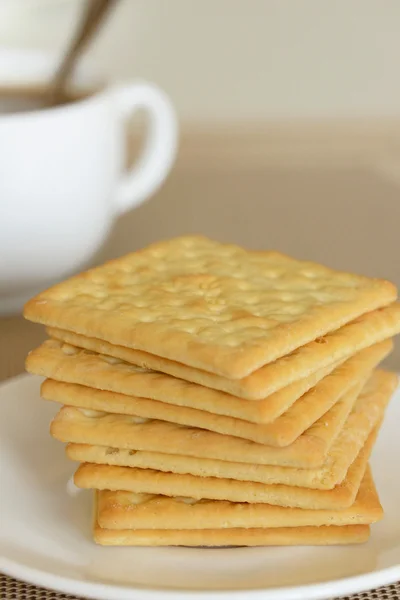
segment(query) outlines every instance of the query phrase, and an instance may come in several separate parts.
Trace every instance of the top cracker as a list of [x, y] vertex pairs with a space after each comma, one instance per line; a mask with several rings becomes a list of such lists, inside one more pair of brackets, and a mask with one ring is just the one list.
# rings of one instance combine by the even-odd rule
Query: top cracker
[[27, 319], [104, 340], [114, 344], [139, 349], [234, 379], [244, 377], [260, 367], [337, 328], [366, 312], [391, 303], [397, 296], [396, 288], [389, 282], [335, 271], [314, 263], [296, 260], [276, 252], [259, 252], [247, 251], [237, 246], [223, 244], [198, 236], [188, 236], [153, 244], [145, 249], [115, 260], [71, 278], [38, 295], [26, 304], [24, 314]]

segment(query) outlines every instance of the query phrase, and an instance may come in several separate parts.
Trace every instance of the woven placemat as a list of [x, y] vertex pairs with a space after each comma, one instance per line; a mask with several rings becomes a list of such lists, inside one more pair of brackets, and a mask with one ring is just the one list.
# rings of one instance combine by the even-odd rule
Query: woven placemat
[[[83, 599], [68, 595], [58, 593], [24, 583], [0, 574], [0, 600], [83, 600]], [[398, 583], [355, 595], [343, 597], [342, 600], [400, 600], [400, 581]]]

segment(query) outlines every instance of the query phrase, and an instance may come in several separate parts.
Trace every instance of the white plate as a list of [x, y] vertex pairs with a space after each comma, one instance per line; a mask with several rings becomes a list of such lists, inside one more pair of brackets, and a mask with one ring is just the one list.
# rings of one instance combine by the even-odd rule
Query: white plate
[[219, 597], [277, 599], [328, 598], [357, 592], [400, 580], [400, 482], [398, 462], [400, 458], [400, 391], [391, 404], [373, 458], [374, 474], [386, 515], [383, 521], [373, 526], [371, 539], [366, 545], [342, 547], [196, 549], [192, 548], [106, 548], [95, 545], [91, 540], [91, 493], [83, 492], [72, 498], [66, 492], [66, 483], [75, 468], [65, 457], [62, 445], [51, 439], [48, 433], [48, 423], [58, 407], [39, 398], [39, 380], [28, 376], [22, 376], [0, 387], [0, 571], [28, 582], [72, 594], [107, 600], [123, 600], [177, 598]]

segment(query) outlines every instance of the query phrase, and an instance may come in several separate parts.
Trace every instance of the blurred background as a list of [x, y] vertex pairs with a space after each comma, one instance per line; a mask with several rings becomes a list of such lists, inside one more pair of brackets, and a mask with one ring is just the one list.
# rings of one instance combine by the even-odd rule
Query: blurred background
[[[168, 93], [180, 120], [179, 152], [173, 170], [160, 190], [143, 205], [118, 219], [95, 261], [117, 256], [161, 238], [194, 232], [256, 248], [273, 248], [335, 267], [393, 280], [400, 286], [398, 252], [400, 205], [400, 38], [399, 34], [400, 4], [397, 0], [195, 0], [121, 0], [87, 53], [87, 59], [111, 81], [142, 79], [153, 81]], [[4, 46], [38, 48], [62, 55], [79, 16], [83, 0], [0, 0], [0, 44]], [[140, 136], [133, 123], [130, 141], [134, 153]], [[393, 365], [400, 365], [399, 351], [391, 359]]]

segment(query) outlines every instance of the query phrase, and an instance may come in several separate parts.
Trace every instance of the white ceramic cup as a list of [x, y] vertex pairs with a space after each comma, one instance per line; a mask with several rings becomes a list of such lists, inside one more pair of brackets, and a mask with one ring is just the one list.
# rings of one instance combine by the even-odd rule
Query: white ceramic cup
[[[168, 99], [162, 91], [152, 84], [142, 82], [106, 87], [84, 99], [54, 108], [8, 113], [0, 98], [0, 313], [17, 312], [32, 294], [86, 265], [107, 236], [115, 217], [143, 202], [158, 188], [170, 170], [176, 154], [177, 124], [174, 112]], [[56, 68], [56, 59], [36, 52], [2, 50], [0, 54], [0, 85], [33, 85], [47, 82]], [[124, 172], [127, 145], [126, 123], [138, 109], [143, 109], [148, 115], [147, 136], [141, 156], [131, 170]], [[87, 73], [77, 73], [77, 86], [81, 80], [86, 85], [91, 81]]]

